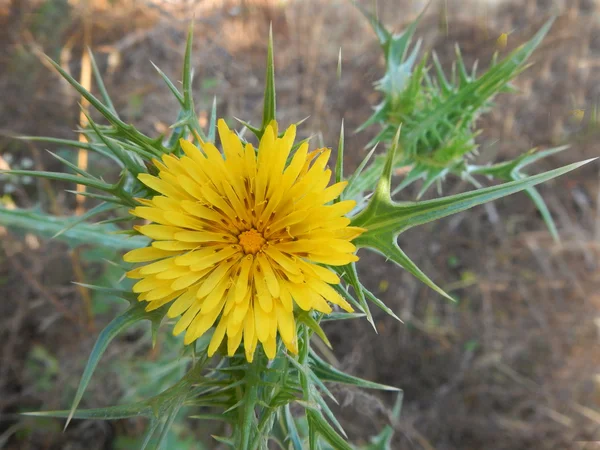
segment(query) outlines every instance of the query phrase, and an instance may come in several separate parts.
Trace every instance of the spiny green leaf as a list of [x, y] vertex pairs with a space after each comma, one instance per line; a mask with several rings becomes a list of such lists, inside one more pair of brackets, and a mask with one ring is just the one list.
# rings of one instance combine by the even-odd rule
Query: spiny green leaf
[[362, 286], [359, 280], [355, 262], [342, 267], [349, 283], [353, 288], [358, 298], [362, 310], [365, 314], [368, 321], [373, 327], [374, 331], [376, 328], [372, 315], [370, 311], [369, 306], [366, 300]]
[[348, 180], [348, 184], [344, 190], [342, 194], [342, 199], [348, 199], [353, 197], [349, 194], [354, 191], [354, 185], [360, 177], [363, 170], [369, 161], [376, 150], [377, 146], [374, 146], [365, 157], [361, 162], [355, 171]]
[[379, 308], [387, 314], [389, 315], [400, 322], [404, 323], [403, 322], [393, 311], [378, 298], [371, 292], [363, 286], [362, 287], [362, 288], [364, 292], [371, 302], [372, 302]]
[[191, 20], [188, 30], [186, 45], [182, 78], [183, 88], [183, 105], [185, 110], [189, 112], [194, 110], [192, 90], [192, 70], [191, 59], [193, 40], [193, 32], [194, 22]]
[[78, 82], [57, 63], [47, 56], [45, 56], [48, 62], [97, 110], [118, 130], [133, 141], [143, 145], [147, 145], [149, 150], [159, 157], [165, 150], [162, 146], [159, 141], [151, 139], [140, 132], [132, 126], [127, 124], [120, 119], [108, 108]]
[[217, 118], [217, 100], [214, 96], [211, 111], [210, 119], [208, 127], [208, 141], [214, 143], [216, 138]]
[[97, 87], [100, 92], [105, 104], [110, 111], [118, 118], [118, 114], [106, 89], [101, 75], [91, 49], [89, 47], [87, 49]]
[[[422, 174], [430, 176], [427, 180], [429, 185], [441, 179], [445, 174], [442, 169], [452, 170], [476, 148], [474, 138], [478, 132], [474, 128], [476, 119], [490, 107], [492, 98], [498, 93], [505, 91], [511, 80], [526, 68], [526, 61], [548, 31], [553, 21], [548, 21], [531, 40], [513, 52], [478, 78], [474, 79], [466, 73], [466, 68], [458, 62], [460, 82], [456, 79], [449, 82], [440, 76], [439, 88], [429, 81], [425, 65], [426, 57], [410, 76], [410, 80], [400, 98], [395, 104], [390, 94], [386, 96], [384, 103], [378, 107], [377, 116], [383, 129], [375, 140], [390, 141], [397, 125], [403, 122], [402, 152], [398, 153], [393, 167], [412, 165], [418, 162], [427, 167]], [[360, 198], [363, 192], [372, 189], [377, 182], [382, 169], [383, 159], [377, 158], [364, 172], [360, 178], [347, 192], [348, 198]], [[434, 64], [441, 74], [441, 69], [434, 58]]]
[[284, 413], [282, 418], [285, 426], [286, 435], [286, 439], [291, 443], [293, 450], [303, 450], [303, 446], [296, 426], [295, 421], [291, 413], [290, 406], [286, 405], [284, 408]]
[[[342, 118], [340, 130], [340, 135], [339, 139], [337, 156], [336, 165], [335, 177], [336, 183], [342, 182], [343, 178], [343, 169], [344, 147], [344, 122]], [[340, 201], [337, 198], [336, 201]]]
[[248, 122], [242, 120], [236, 117], [233, 118], [237, 121], [254, 134], [254, 135], [259, 136], [261, 135], [261, 130], [253, 126]]
[[86, 221], [91, 218], [101, 213], [111, 211], [119, 207], [119, 205], [117, 205], [106, 203], [102, 203], [87, 211], [83, 214], [77, 217], [67, 225], [52, 236], [52, 239], [54, 239], [75, 226]]
[[[115, 228], [93, 224], [80, 223], [58, 235], [59, 239], [65, 241], [73, 246], [84, 245], [95, 245], [118, 250], [130, 250], [146, 246], [148, 242], [147, 238], [139, 236], [129, 237], [113, 234]], [[58, 217], [30, 210], [25, 210], [0, 208], [0, 224], [12, 229], [29, 231], [46, 238], [50, 238], [69, 225], [77, 218], [67, 217]]]
[[74, 414], [77, 407], [101, 358], [109, 344], [116, 336], [134, 324], [142, 320], [149, 320], [152, 322], [160, 322], [166, 313], [166, 305], [156, 310], [149, 312], [145, 310], [146, 304], [143, 302], [134, 302], [128, 310], [111, 321], [103, 330], [98, 337], [90, 355], [82, 376], [70, 410], [65, 427], [66, 428]]
[[87, 191], [83, 191], [77, 192], [79, 191], [69, 189], [65, 189], [65, 192], [76, 195], [80, 195], [84, 197], [96, 199], [104, 202], [111, 203], [121, 206], [129, 207], [134, 206], [129, 201], [125, 201], [120, 198], [113, 195], [105, 195], [99, 194], [92, 192]]
[[168, 77], [157, 65], [152, 62], [151, 63], [156, 70], [164, 81], [167, 86], [171, 91], [177, 100], [180, 104], [180, 105], [184, 106], [184, 98], [177, 88], [171, 81]]
[[[311, 424], [321, 437], [322, 437], [337, 450], [353, 450], [351, 446], [335, 431], [322, 415], [312, 410], [307, 411], [307, 416], [309, 423], [309, 430]], [[316, 447], [315, 437], [313, 435], [312, 441], [313, 441], [312, 445]]]
[[127, 290], [116, 288], [104, 286], [99, 286], [85, 283], [73, 282], [71, 283], [85, 288], [94, 291], [100, 292], [114, 296], [116, 296], [115, 300], [126, 300], [131, 303], [135, 298], [136, 294], [132, 293], [131, 290]]
[[305, 325], [313, 332], [318, 335], [329, 348], [332, 348], [331, 344], [328, 339], [325, 333], [315, 319], [312, 317], [310, 312], [303, 311], [297, 316], [297, 320], [301, 323]]
[[377, 383], [369, 381], [344, 373], [322, 360], [315, 352], [311, 350], [310, 355], [310, 364], [315, 375], [319, 377], [322, 381], [326, 381], [352, 385], [363, 388], [390, 391], [401, 391], [398, 388]]
[[91, 177], [54, 172], [42, 171], [17, 170], [1, 170], [0, 174], [29, 176], [79, 184], [107, 192], [111, 192], [114, 186]]
[[531, 199], [537, 208], [541, 215], [547, 227], [555, 242], [558, 243], [560, 242], [560, 237], [552, 216], [549, 210], [540, 193], [533, 187], [526, 189], [525, 191]]
[[396, 236], [412, 227], [424, 224], [465, 210], [470, 208], [526, 189], [576, 169], [594, 160], [591, 159], [572, 164], [523, 179], [469, 192], [427, 201], [415, 202], [395, 203], [388, 199], [372, 201], [367, 209], [353, 219], [352, 225], [367, 228], [367, 232], [355, 239], [354, 243], [358, 246], [371, 236]]
[[123, 164], [116, 157], [103, 146], [91, 144], [86, 142], [75, 140], [62, 139], [49, 137], [39, 136], [18, 136], [17, 139], [24, 140], [42, 142], [46, 142], [59, 145], [63, 145], [75, 148], [79, 148], [95, 152], [101, 155], [111, 159], [120, 165]]
[[261, 137], [264, 131], [271, 121], [276, 120], [276, 102], [275, 79], [274, 66], [273, 41], [272, 24], [269, 30], [269, 38], [267, 52], [267, 60], [263, 111], [263, 117], [261, 129]]
[[211, 414], [205, 413], [207, 414], [198, 414], [189, 416], [187, 417], [191, 419], [206, 420], [210, 420], [221, 421], [226, 422], [232, 424], [234, 423], [234, 419], [232, 417], [222, 414]]
[[321, 396], [316, 396], [316, 400], [319, 405], [321, 409], [325, 414], [325, 415], [334, 425], [342, 436], [347, 439], [347, 434], [338, 420], [327, 404]]
[[132, 158], [130, 154], [121, 148], [120, 144], [110, 139], [104, 135], [89, 114], [83, 111], [89, 124], [92, 128], [97, 136], [102, 142], [121, 163], [120, 165], [126, 167], [133, 177], [137, 177], [138, 174], [147, 172], [141, 160]]
[[321, 322], [335, 321], [342, 320], [356, 319], [366, 317], [365, 313], [355, 313], [337, 312], [333, 312], [321, 318]]
[[575, 169], [592, 160], [573, 164], [537, 175], [508, 183], [452, 196], [421, 202], [411, 202], [397, 203], [392, 200], [390, 194], [390, 187], [392, 170], [399, 141], [399, 129], [394, 142], [386, 158], [384, 169], [371, 200], [365, 209], [352, 219], [352, 225], [368, 229], [353, 241], [356, 246], [370, 248], [381, 253], [388, 258], [407, 270], [424, 283], [444, 296], [451, 298], [425, 275], [407, 256], [398, 246], [396, 240], [398, 235], [412, 227], [424, 224], [519, 191], [531, 188], [535, 185], [553, 178]]

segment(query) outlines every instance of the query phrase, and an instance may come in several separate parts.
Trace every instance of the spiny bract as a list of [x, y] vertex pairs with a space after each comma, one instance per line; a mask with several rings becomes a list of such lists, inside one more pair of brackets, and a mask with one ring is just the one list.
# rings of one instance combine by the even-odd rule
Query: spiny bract
[[212, 143], [200, 142], [201, 150], [186, 140], [179, 141], [185, 156], [166, 155], [154, 162], [159, 171], [158, 176], [143, 173], [138, 179], [159, 194], [150, 199], [139, 199], [141, 205], [132, 210], [132, 214], [154, 223], [137, 227], [137, 231], [153, 240], [151, 246], [131, 251], [124, 256], [126, 262], [147, 263], [127, 273], [130, 278], [141, 279], [132, 288], [141, 301], [150, 302], [146, 310], [153, 310], [172, 301], [168, 317], [181, 316], [174, 329], [176, 335], [186, 330], [184, 342], [189, 345], [217, 323], [208, 350], [209, 357], [213, 355], [227, 335], [228, 355], [233, 356], [243, 340], [247, 360], [252, 361], [259, 340], [270, 360], [276, 355], [276, 339], [278, 332], [289, 352], [298, 353], [294, 308], [330, 313], [329, 301], [350, 312], [352, 308], [330, 285], [340, 281], [335, 273], [319, 264], [337, 266], [356, 261], [355, 247], [350, 241], [362, 233], [363, 229], [349, 226], [350, 220], [345, 216], [355, 205], [354, 201], [331, 202], [341, 194], [347, 182], [339, 182], [328, 187], [332, 171], [326, 167], [330, 156], [330, 149], [308, 150], [308, 143], [301, 144], [290, 159], [296, 132], [294, 125], [278, 138], [276, 121], [271, 123], [260, 140], [258, 153], [250, 143], [246, 144], [220, 119], [218, 128], [223, 154]]

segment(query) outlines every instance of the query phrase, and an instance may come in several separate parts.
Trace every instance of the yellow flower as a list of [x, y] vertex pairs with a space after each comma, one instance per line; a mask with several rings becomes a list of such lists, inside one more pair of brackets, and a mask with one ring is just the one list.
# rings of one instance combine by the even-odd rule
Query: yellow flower
[[124, 256], [126, 262], [147, 263], [129, 272], [128, 277], [140, 280], [132, 288], [141, 301], [148, 301], [147, 311], [172, 302], [167, 314], [171, 318], [181, 316], [173, 331], [176, 336], [185, 330], [185, 345], [195, 341], [216, 324], [208, 350], [209, 357], [213, 355], [226, 335], [228, 353], [231, 357], [243, 341], [247, 360], [252, 361], [257, 344], [261, 343], [269, 359], [275, 358], [277, 333], [289, 351], [297, 354], [297, 340], [294, 308], [331, 313], [330, 302], [350, 312], [352, 308], [330, 285], [340, 281], [335, 273], [319, 264], [337, 266], [356, 261], [355, 247], [350, 241], [365, 230], [349, 226], [350, 220], [344, 217], [356, 204], [348, 200], [331, 204], [343, 191], [346, 181], [328, 186], [332, 171], [326, 167], [330, 156], [329, 148], [308, 152], [308, 143], [303, 143], [288, 161], [295, 138], [295, 126], [290, 126], [282, 137], [277, 137], [277, 125], [274, 121], [266, 128], [257, 152], [251, 144], [245, 144], [221, 119], [217, 125], [224, 154], [211, 143], [201, 143], [201, 150], [188, 141], [179, 141], [185, 156], [164, 155], [161, 161], [154, 161], [159, 171], [158, 176], [141, 174], [139, 180], [159, 194], [150, 199], [139, 199], [142, 205], [132, 210], [132, 214], [153, 223], [135, 228], [142, 234], [152, 239], [152, 246], [131, 251]]

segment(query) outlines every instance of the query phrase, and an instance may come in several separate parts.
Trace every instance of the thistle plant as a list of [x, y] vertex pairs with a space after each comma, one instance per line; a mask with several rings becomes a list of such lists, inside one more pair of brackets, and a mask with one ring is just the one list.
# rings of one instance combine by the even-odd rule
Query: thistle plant
[[[92, 350], [70, 410], [29, 414], [77, 419], [113, 419], [147, 416], [148, 428], [140, 448], [160, 448], [173, 421], [182, 410], [192, 419], [222, 421], [212, 438], [235, 449], [263, 449], [275, 445], [283, 449], [353, 448], [328, 402], [335, 400], [327, 385], [335, 383], [402, 393], [398, 388], [364, 380], [338, 370], [316, 348], [317, 339], [331, 346], [322, 327], [323, 322], [365, 318], [374, 325], [370, 309], [373, 305], [397, 319], [393, 311], [364, 286], [357, 273], [358, 247], [381, 253], [444, 297], [451, 298], [421, 271], [400, 248], [397, 237], [406, 230], [525, 189], [532, 196], [534, 186], [588, 163], [583, 161], [533, 176], [524, 175], [522, 167], [560, 149], [525, 154], [514, 161], [485, 166], [469, 165], [467, 157], [475, 152], [475, 118], [489, 107], [492, 96], [504, 90], [551, 25], [546, 25], [533, 39], [478, 78], [467, 74], [459, 55], [457, 76], [448, 82], [434, 56], [435, 78], [429, 75], [426, 56], [414, 67], [419, 44], [409, 51], [416, 21], [401, 36], [393, 36], [369, 15], [387, 57], [387, 73], [378, 86], [385, 98], [366, 125], [378, 123], [384, 128], [376, 139], [385, 150], [371, 162], [372, 150], [353, 174], [344, 174], [344, 132], [342, 127], [334, 170], [328, 166], [331, 149], [312, 149], [310, 140], [296, 141], [296, 123], [281, 129], [277, 121], [273, 41], [269, 36], [263, 114], [260, 126], [240, 122], [249, 135], [231, 130], [213, 105], [207, 129], [200, 128], [192, 95], [192, 29], [188, 35], [180, 89], [158, 68], [158, 73], [181, 107], [168, 135], [149, 137], [118, 117], [95, 62], [92, 66], [100, 99], [84, 88], [55, 62], [48, 61], [106, 119], [104, 125], [88, 117], [89, 126], [80, 130], [88, 142], [40, 137], [23, 138], [89, 150], [112, 160], [121, 172], [117, 182], [110, 184], [55, 154], [73, 173], [10, 171], [15, 175], [28, 175], [84, 185], [98, 205], [76, 219], [57, 218], [30, 211], [0, 209], [0, 224], [52, 235], [76, 245], [83, 243], [122, 249], [126, 278], [121, 286], [86, 286], [129, 302], [129, 308], [106, 325]], [[142, 402], [105, 408], [81, 409], [77, 407], [109, 342], [125, 330], [141, 321], [150, 321], [154, 341], [163, 327], [181, 338], [181, 353], [171, 357], [188, 359], [188, 372], [173, 386]], [[449, 173], [468, 178], [483, 174], [506, 183], [425, 201], [396, 202], [392, 196], [417, 178], [425, 179], [423, 190]], [[391, 449], [392, 427], [385, 428], [368, 449]], [[395, 168], [411, 164], [409, 176], [396, 187], [391, 181]], [[108, 213], [112, 217], [92, 225], [86, 222]], [[107, 232], [119, 224], [118, 234]], [[400, 402], [393, 413], [399, 415]]]

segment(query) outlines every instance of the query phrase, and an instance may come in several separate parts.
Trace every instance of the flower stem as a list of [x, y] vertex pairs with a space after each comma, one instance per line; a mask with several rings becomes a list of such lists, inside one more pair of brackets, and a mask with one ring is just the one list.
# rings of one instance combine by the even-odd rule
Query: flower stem
[[255, 414], [255, 406], [257, 402], [258, 394], [258, 389], [260, 381], [260, 372], [263, 368], [262, 359], [258, 354], [253, 363], [250, 364], [246, 373], [245, 379], [246, 389], [244, 395], [243, 413], [241, 419], [241, 432], [238, 449], [243, 450], [248, 450], [254, 447], [249, 447], [250, 438], [252, 433], [253, 426], [256, 419]]

